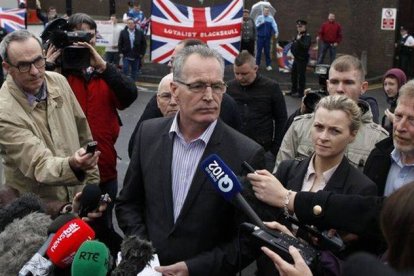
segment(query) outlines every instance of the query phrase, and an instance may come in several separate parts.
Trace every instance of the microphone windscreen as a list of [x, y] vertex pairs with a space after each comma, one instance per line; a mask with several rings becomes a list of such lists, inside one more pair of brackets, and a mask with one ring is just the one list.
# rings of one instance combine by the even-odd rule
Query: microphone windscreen
[[217, 154], [212, 154], [200, 163], [200, 167], [213, 185], [217, 192], [221, 194], [226, 200], [230, 201], [238, 194], [242, 191], [242, 187], [238, 179], [234, 173], [224, 162]]
[[155, 252], [151, 242], [141, 239], [136, 236], [131, 236], [125, 238], [121, 245], [121, 257], [122, 259], [118, 266], [112, 271], [111, 276], [137, 275], [139, 273], [146, 267], [153, 258], [153, 255]]
[[88, 212], [90, 212], [98, 208], [101, 197], [102, 192], [98, 185], [92, 184], [86, 184], [82, 191], [82, 192], [80, 200], [79, 217], [86, 217]]
[[76, 253], [71, 268], [71, 276], [82, 276], [87, 275], [102, 276], [106, 276], [108, 272], [110, 264], [110, 254], [109, 250], [104, 243], [98, 241], [92, 240], [84, 241], [81, 246]]
[[0, 232], [4, 230], [5, 227], [15, 219], [22, 218], [30, 213], [35, 212], [39, 212], [44, 213], [44, 207], [39, 197], [32, 193], [26, 193], [12, 202], [4, 208], [0, 210]]
[[71, 264], [74, 256], [81, 245], [84, 241], [94, 239], [95, 237], [95, 233], [91, 227], [81, 219], [77, 218], [70, 221], [65, 224], [57, 231], [52, 240], [47, 250], [47, 255], [53, 264], [61, 268], [64, 268]]
[[8, 225], [0, 235], [0, 275], [17, 275], [19, 271], [32, 257], [45, 242], [47, 238], [47, 227], [52, 223], [51, 217], [43, 213], [36, 213], [31, 213], [21, 219], [17, 219]]

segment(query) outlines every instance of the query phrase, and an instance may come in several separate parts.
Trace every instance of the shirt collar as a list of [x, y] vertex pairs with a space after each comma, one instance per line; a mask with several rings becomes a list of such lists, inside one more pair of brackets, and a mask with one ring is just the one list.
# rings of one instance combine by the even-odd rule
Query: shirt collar
[[35, 102], [45, 101], [47, 99], [47, 95], [46, 90], [47, 92], [46, 86], [46, 82], [45, 80], [39, 90], [39, 92], [35, 95], [32, 94], [24, 91], [24, 95], [25, 94], [30, 106], [33, 106]]
[[414, 167], [414, 164], [403, 164], [402, 160], [402, 156], [400, 151], [395, 148], [394, 149], [391, 153], [391, 159], [401, 168], [405, 166], [410, 167], [408, 166]]
[[[190, 143], [194, 142], [198, 140], [202, 140], [206, 145], [208, 143], [214, 130], [217, 123], [217, 118], [216, 120], [212, 122], [202, 134], [197, 138], [190, 141]], [[170, 138], [174, 138], [174, 134], [184, 141], [185, 141], [184, 137], [181, 131], [180, 131], [178, 122], [179, 118], [179, 112], [177, 112], [177, 113], [174, 117], [173, 122], [170, 128], [169, 133]]]
[[[308, 166], [307, 172], [305, 176], [304, 181], [308, 181], [311, 176], [316, 173], [314, 166], [314, 162], [315, 154], [313, 154], [313, 155]], [[326, 184], [330, 179], [338, 167], [341, 162], [335, 166], [330, 169], [322, 173], [324, 181]]]

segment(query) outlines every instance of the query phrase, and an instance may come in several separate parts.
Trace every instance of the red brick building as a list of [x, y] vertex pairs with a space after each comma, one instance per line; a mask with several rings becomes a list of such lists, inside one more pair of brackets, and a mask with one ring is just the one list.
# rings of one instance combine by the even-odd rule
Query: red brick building
[[[397, 8], [397, 28], [401, 25], [407, 26], [412, 34], [414, 30], [414, 3], [410, 0], [351, 0], [347, 1], [335, 0], [316, 0], [308, 1], [298, 0], [282, 1], [270, 0], [269, 2], [277, 9], [275, 17], [279, 26], [280, 33], [279, 40], [291, 40], [295, 32], [295, 21], [299, 18], [308, 21], [308, 30], [315, 41], [319, 27], [327, 18], [329, 12], [335, 13], [337, 21], [343, 26], [343, 42], [338, 48], [338, 54], [351, 54], [361, 57], [366, 57], [368, 76], [376, 76], [381, 75], [394, 64], [394, 43], [399, 36], [399, 31], [387, 31], [381, 30], [381, 22], [382, 8]], [[96, 16], [105, 17], [109, 16], [110, 0], [72, 0], [72, 12], [84, 12]], [[176, 3], [195, 6], [205, 6], [221, 4], [229, 0], [175, 0]], [[46, 9], [49, 5], [55, 6], [63, 14], [66, 10], [66, 0], [40, 0]], [[128, 0], [114, 0], [117, 15], [120, 19], [127, 8]], [[140, 0], [142, 10], [147, 16], [150, 14], [151, 0]], [[249, 8], [258, 0], [245, 0], [245, 7]], [[34, 7], [35, 0], [29, 0], [29, 6]]]

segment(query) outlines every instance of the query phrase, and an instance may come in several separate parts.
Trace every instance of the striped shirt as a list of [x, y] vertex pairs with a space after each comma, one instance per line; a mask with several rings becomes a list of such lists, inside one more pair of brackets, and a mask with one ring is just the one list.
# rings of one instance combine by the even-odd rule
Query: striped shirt
[[172, 190], [174, 214], [174, 222], [177, 220], [191, 185], [196, 169], [213, 132], [217, 123], [217, 120], [210, 124], [208, 128], [197, 138], [187, 143], [184, 138], [178, 126], [178, 112], [174, 119], [169, 132], [170, 137], [174, 139], [173, 146], [173, 152], [171, 169], [172, 173]]

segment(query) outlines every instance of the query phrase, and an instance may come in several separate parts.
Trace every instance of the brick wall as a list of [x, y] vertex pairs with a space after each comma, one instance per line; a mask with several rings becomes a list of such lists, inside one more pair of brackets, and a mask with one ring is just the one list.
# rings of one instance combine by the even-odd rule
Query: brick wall
[[[282, 1], [270, 0], [269, 2], [277, 9], [276, 18], [279, 25], [280, 33], [279, 39], [284, 40], [291, 40], [295, 33], [295, 23], [296, 19], [301, 18], [308, 21], [308, 30], [312, 36], [313, 40], [315, 40], [317, 32], [321, 23], [326, 20], [328, 13], [332, 12], [336, 14], [337, 21], [342, 25], [344, 39], [342, 44], [338, 48], [338, 54], [353, 54], [359, 57], [366, 52], [367, 62], [367, 69], [369, 77], [381, 75], [393, 65], [395, 33], [394, 31], [381, 31], [380, 26], [382, 8], [396, 8], [398, 4], [398, 0], [352, 0], [345, 1], [341, 0], [313, 0], [309, 1], [297, 0]], [[96, 16], [108, 16], [109, 12], [109, 0], [73, 0], [73, 12], [77, 12], [81, 11]], [[177, 3], [196, 6], [226, 3], [229, 0], [204, 0], [202, 5], [200, 1], [190, 0], [176, 0]], [[65, 11], [65, 0], [42, 0], [43, 6], [53, 5], [57, 7], [59, 12]], [[117, 0], [116, 4], [117, 16], [120, 18], [127, 7], [127, 0]], [[142, 9], [147, 16], [150, 12], [151, 0], [142, 0], [141, 5]], [[245, 7], [250, 8], [257, 0], [245, 0]], [[29, 0], [29, 6], [32, 1], [34, 5], [34, 0]]]

